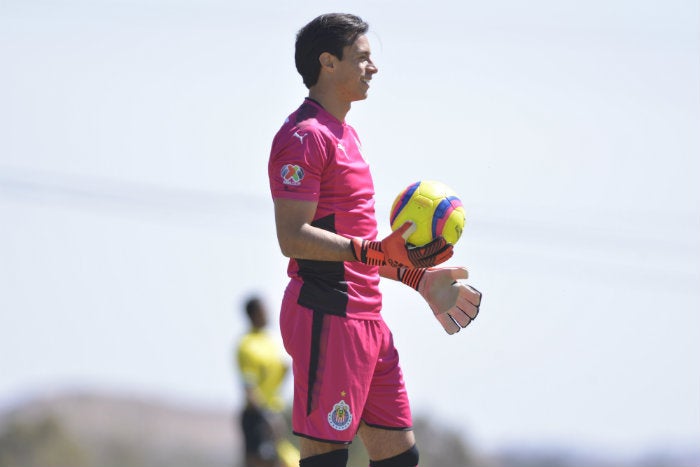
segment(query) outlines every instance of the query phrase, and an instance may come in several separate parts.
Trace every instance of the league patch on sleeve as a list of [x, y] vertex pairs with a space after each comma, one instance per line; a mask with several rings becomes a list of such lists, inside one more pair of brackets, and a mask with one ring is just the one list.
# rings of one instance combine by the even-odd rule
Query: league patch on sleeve
[[285, 185], [293, 185], [295, 186], [300, 185], [304, 177], [304, 172], [302, 168], [297, 165], [287, 164], [282, 167], [280, 174]]

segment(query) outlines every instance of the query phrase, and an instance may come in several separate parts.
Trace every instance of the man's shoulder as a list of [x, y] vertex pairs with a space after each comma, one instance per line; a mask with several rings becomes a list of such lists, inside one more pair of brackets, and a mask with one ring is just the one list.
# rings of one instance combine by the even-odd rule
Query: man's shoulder
[[321, 135], [333, 134], [333, 127], [335, 123], [319, 105], [313, 101], [306, 99], [293, 113], [288, 116], [281, 128], [282, 131], [291, 129], [312, 132]]
[[297, 125], [321, 126], [323, 120], [322, 109], [316, 104], [314, 102], [307, 99], [301, 105], [292, 115], [294, 118], [293, 122]]
[[274, 339], [269, 333], [265, 332], [261, 332], [249, 332], [242, 336], [239, 342], [239, 347], [244, 347], [248, 345], [263, 345], [274, 344]]
[[284, 123], [277, 133], [274, 139], [274, 147], [286, 147], [291, 144], [296, 143], [300, 143], [302, 148], [307, 142], [314, 141], [317, 146], [323, 146], [334, 139], [334, 134], [324, 122], [312, 117], [307, 117], [301, 120], [295, 120], [293, 113]]

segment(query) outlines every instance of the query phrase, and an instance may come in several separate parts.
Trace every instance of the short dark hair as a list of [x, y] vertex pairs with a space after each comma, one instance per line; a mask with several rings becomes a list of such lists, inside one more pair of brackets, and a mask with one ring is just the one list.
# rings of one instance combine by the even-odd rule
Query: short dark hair
[[318, 16], [297, 32], [295, 47], [295, 63], [297, 70], [300, 74], [306, 87], [310, 88], [317, 83], [321, 68], [319, 58], [322, 53], [327, 52], [343, 60], [343, 48], [352, 44], [360, 36], [367, 33], [369, 25], [359, 17], [351, 14], [337, 13], [331, 13]]
[[263, 308], [262, 300], [258, 297], [250, 297], [245, 303], [245, 311], [248, 317], [251, 318], [255, 312]]

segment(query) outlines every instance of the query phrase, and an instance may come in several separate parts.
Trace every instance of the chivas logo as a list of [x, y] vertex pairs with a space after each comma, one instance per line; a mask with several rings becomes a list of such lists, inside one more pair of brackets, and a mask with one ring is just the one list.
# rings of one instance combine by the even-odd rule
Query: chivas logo
[[345, 430], [352, 424], [352, 416], [349, 405], [342, 400], [333, 406], [333, 408], [328, 415], [328, 421], [331, 427], [339, 431]]

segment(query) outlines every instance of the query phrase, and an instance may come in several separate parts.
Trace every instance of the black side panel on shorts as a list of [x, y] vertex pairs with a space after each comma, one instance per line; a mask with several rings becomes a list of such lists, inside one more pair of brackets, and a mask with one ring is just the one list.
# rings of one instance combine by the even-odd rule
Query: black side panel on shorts
[[311, 335], [311, 342], [308, 380], [307, 385], [307, 415], [311, 414], [313, 402], [314, 387], [317, 377], [320, 353], [321, 337], [323, 326], [324, 314], [317, 311], [313, 311], [313, 317]]
[[[306, 260], [297, 259], [299, 269], [298, 273], [303, 282], [297, 303], [302, 306], [320, 312], [345, 317], [348, 301], [347, 284], [344, 279], [345, 268], [343, 262]], [[311, 225], [335, 233], [334, 214], [313, 221]]]

